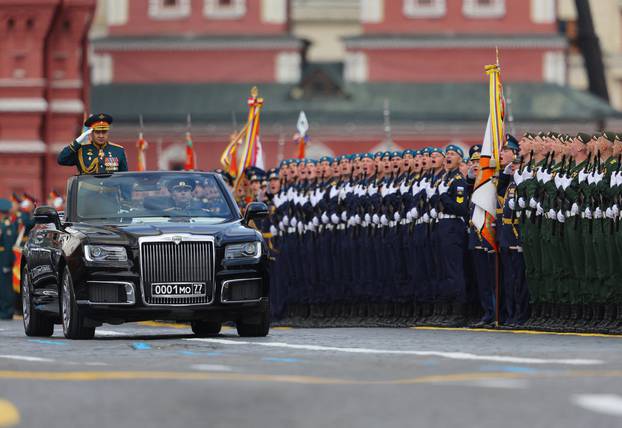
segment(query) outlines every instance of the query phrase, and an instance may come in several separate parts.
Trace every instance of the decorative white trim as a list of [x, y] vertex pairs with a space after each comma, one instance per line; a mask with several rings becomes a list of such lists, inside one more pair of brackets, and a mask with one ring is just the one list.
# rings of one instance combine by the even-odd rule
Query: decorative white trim
[[543, 24], [547, 24], [554, 23], [556, 18], [555, 0], [531, 0], [530, 8], [531, 12], [531, 19], [534, 23]]
[[505, 0], [490, 0], [491, 4], [480, 4], [478, 0], [463, 0], [463, 7], [462, 9], [464, 16], [472, 18], [499, 18], [504, 16], [506, 12], [505, 4]]
[[0, 140], [0, 153], [46, 153], [46, 146], [44, 142], [39, 140], [27, 140], [23, 141], [17, 140]]
[[113, 80], [113, 57], [109, 54], [92, 54], [91, 57], [92, 68], [91, 75], [92, 84], [110, 84]]
[[275, 62], [275, 78], [278, 83], [299, 83], [301, 76], [301, 57], [299, 52], [281, 52], [276, 55]]
[[262, 22], [270, 24], [284, 24], [287, 20], [287, 0], [262, 0], [261, 7], [261, 18]]
[[44, 98], [38, 98], [35, 97], [31, 98], [0, 98], [0, 112], [43, 112], [47, 110], [48, 104]]
[[31, 78], [20, 79], [6, 78], [0, 78], [0, 87], [43, 87], [45, 84], [45, 79]]
[[445, 16], [446, 12], [446, 0], [432, 0], [430, 4], [421, 3], [421, 0], [403, 0], [403, 12], [406, 17], [413, 18], [439, 18]]
[[49, 111], [56, 113], [84, 113], [84, 105], [81, 100], [71, 99], [59, 99], [57, 100], [51, 100], [49, 104]]
[[128, 20], [129, 2], [128, 0], [106, 0], [104, 3], [106, 7], [106, 21], [109, 26], [119, 26], [127, 24]]
[[96, 50], [109, 52], [116, 51], [191, 51], [214, 50], [225, 50], [240, 49], [244, 50], [253, 49], [264, 49], [268, 50], [283, 49], [297, 49], [301, 47], [301, 41], [298, 39], [287, 38], [277, 39], [263, 39], [259, 37], [251, 38], [222, 40], [216, 39], [190, 40], [124, 40], [122, 44], [115, 41], [102, 40], [93, 42]]
[[546, 82], [556, 83], [560, 85], [565, 85], [566, 77], [566, 65], [564, 52], [560, 51], [548, 51], [543, 54], [543, 80]]
[[384, 15], [384, 0], [360, 0], [360, 19], [362, 23], [377, 23], [382, 22]]
[[50, 83], [50, 87], [60, 89], [78, 89], [82, 88], [83, 84], [82, 85], [82, 80], [78, 79], [74, 79], [70, 80], [59, 80], [53, 81]]
[[367, 55], [363, 52], [346, 52], [344, 68], [344, 79], [349, 82], [361, 83], [368, 81], [368, 62]]
[[231, 5], [221, 5], [219, 0], [204, 0], [204, 5], [203, 12], [204, 16], [210, 19], [221, 19], [225, 20], [242, 18], [246, 13], [246, 0], [231, 0]]
[[390, 49], [423, 48], [435, 49], [440, 48], [484, 48], [497, 46], [501, 48], [537, 48], [562, 49], [567, 46], [567, 41], [564, 37], [555, 36], [543, 38], [526, 36], [522, 37], [508, 37], [492, 35], [488, 37], [397, 37], [375, 37], [346, 39], [345, 42], [346, 49]]
[[191, 13], [191, 4], [190, 0], [177, 0], [178, 4], [174, 7], [170, 6], [164, 6], [164, 0], [149, 0], [149, 8], [148, 10], [149, 16], [155, 20], [175, 20], [188, 17]]

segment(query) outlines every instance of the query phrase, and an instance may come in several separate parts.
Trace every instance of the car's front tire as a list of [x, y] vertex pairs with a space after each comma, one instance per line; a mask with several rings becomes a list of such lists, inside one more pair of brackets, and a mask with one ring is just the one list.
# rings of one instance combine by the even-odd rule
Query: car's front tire
[[213, 321], [191, 321], [191, 327], [194, 334], [199, 337], [205, 337], [214, 336], [218, 335], [221, 330], [221, 323]]
[[93, 339], [96, 327], [84, 327], [84, 318], [80, 313], [79, 309], [76, 302], [71, 275], [68, 268], [66, 266], [63, 273], [62, 282], [61, 311], [64, 336], [69, 339]]
[[264, 337], [268, 335], [270, 327], [270, 309], [269, 305], [265, 305], [261, 312], [257, 316], [247, 319], [242, 318], [236, 322], [237, 331], [239, 336], [244, 337]]
[[27, 336], [36, 337], [49, 337], [53, 335], [54, 327], [53, 321], [47, 318], [42, 314], [35, 310], [33, 306], [31, 285], [29, 280], [28, 269], [27, 265], [24, 265], [21, 275], [21, 293], [23, 313], [23, 321], [25, 333]]

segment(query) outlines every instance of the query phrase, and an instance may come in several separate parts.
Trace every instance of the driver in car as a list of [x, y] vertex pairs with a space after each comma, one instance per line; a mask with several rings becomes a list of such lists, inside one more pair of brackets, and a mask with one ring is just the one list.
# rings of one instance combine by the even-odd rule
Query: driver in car
[[164, 212], [173, 212], [177, 214], [188, 215], [204, 215], [208, 212], [202, 209], [200, 202], [194, 199], [193, 194], [196, 184], [194, 180], [185, 179], [175, 179], [168, 183], [167, 187], [173, 202], [173, 206], [165, 209]]

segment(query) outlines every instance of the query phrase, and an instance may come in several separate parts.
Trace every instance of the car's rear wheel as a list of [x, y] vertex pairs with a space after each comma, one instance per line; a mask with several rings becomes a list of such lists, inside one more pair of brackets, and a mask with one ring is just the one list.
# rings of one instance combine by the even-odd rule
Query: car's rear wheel
[[65, 266], [62, 279], [62, 289], [61, 306], [63, 329], [64, 336], [69, 339], [93, 339], [96, 327], [84, 327], [84, 318], [80, 313], [75, 298], [71, 276], [69, 269]]
[[32, 292], [28, 274], [28, 269], [27, 265], [24, 265], [21, 275], [21, 290], [23, 314], [23, 322], [26, 336], [35, 337], [49, 337], [53, 335], [54, 327], [53, 321], [47, 318], [42, 314], [35, 310], [32, 300]]
[[192, 321], [191, 324], [192, 330], [195, 335], [199, 337], [205, 337], [214, 336], [218, 335], [221, 330], [221, 323], [213, 321]]
[[247, 319], [243, 318], [237, 321], [236, 324], [238, 335], [242, 337], [264, 337], [268, 335], [270, 327], [270, 309], [268, 305], [266, 305], [259, 314]]

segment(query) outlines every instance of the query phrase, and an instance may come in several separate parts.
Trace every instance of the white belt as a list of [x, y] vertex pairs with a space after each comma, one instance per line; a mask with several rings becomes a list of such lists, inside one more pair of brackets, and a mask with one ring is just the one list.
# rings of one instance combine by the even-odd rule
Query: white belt
[[395, 221], [390, 221], [388, 226], [391, 227], [395, 227], [396, 223]]
[[438, 217], [439, 220], [444, 219], [453, 219], [458, 218], [458, 216], [449, 214], [440, 213], [439, 212]]
[[294, 233], [296, 232], [296, 228], [292, 227], [288, 227], [287, 229], [287, 233], [290, 234]]
[[337, 226], [336, 224], [336, 229], [339, 230], [345, 230], [345, 224], [338, 224]]
[[332, 224], [328, 224], [324, 227], [328, 230], [332, 231], [334, 228]]

